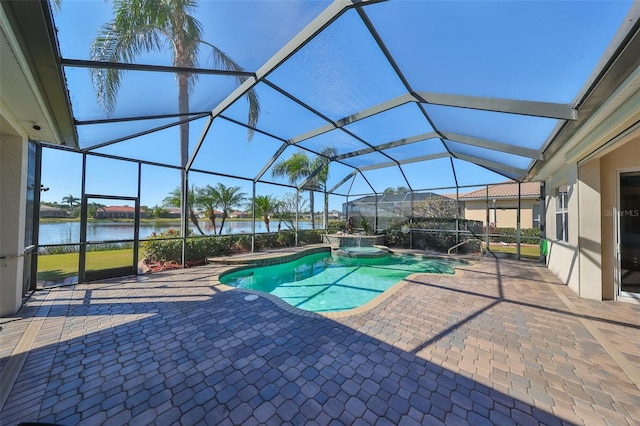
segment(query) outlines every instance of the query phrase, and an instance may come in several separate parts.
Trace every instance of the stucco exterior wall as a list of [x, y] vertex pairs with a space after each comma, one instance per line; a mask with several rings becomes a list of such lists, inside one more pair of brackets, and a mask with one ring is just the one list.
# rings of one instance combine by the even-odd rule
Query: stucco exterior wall
[[[516, 228], [517, 222], [517, 208], [518, 204], [517, 199], [496, 199], [496, 211], [495, 226], [505, 228]], [[486, 222], [486, 200], [465, 200], [465, 219], [476, 220]], [[539, 200], [535, 199], [523, 199], [521, 202], [521, 228], [533, 228], [533, 206], [539, 204]], [[489, 221], [494, 222], [493, 200], [489, 200]]]
[[616, 255], [615, 250], [615, 218], [614, 211], [618, 190], [618, 171], [640, 170], [640, 131], [636, 131], [630, 138], [630, 141], [604, 156], [600, 159], [601, 211], [602, 255], [602, 290], [604, 299], [615, 299], [615, 294]]
[[598, 300], [602, 300], [601, 245], [600, 170], [600, 159], [594, 159], [578, 167], [578, 206], [579, 210], [578, 231], [579, 265], [580, 280], [579, 293], [580, 297]]
[[[547, 194], [545, 198], [546, 222], [545, 233], [549, 248], [547, 259], [547, 267], [575, 292], [579, 294], [578, 232], [578, 208], [577, 185], [577, 164], [570, 164], [561, 168], [550, 178], [546, 182], [546, 190]], [[561, 185], [568, 185], [569, 198], [568, 203], [568, 242], [557, 240], [555, 231], [556, 227], [556, 200], [555, 189]]]
[[5, 316], [13, 314], [20, 308], [22, 301], [22, 288], [24, 259], [22, 255], [24, 250], [25, 208], [27, 164], [27, 144], [22, 137], [3, 133], [9, 129], [3, 128], [0, 137], [0, 255], [5, 258], [0, 261], [0, 316]]

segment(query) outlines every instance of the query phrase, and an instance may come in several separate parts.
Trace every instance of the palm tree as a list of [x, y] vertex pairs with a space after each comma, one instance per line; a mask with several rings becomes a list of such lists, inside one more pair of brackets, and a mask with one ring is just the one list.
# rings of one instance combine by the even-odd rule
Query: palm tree
[[67, 204], [71, 210], [75, 205], [79, 204], [80, 200], [79, 198], [75, 197], [71, 194], [62, 198], [62, 203]]
[[[312, 172], [318, 169], [320, 169], [316, 175], [311, 179], [312, 185], [318, 189], [326, 190], [326, 185], [329, 175], [329, 166], [330, 158], [335, 156], [338, 153], [334, 147], [327, 147], [320, 151], [322, 155], [315, 158], [312, 164]], [[328, 194], [325, 190], [324, 195], [323, 218], [323, 228], [327, 229], [328, 223], [328, 207], [329, 203]]]
[[89, 218], [90, 217], [95, 218], [98, 210], [99, 209], [106, 207], [106, 205], [99, 203], [92, 202], [91, 204], [90, 202], [87, 208]]
[[[167, 48], [172, 52], [172, 66], [182, 68], [197, 68], [199, 47], [204, 46], [210, 48], [213, 67], [236, 72], [243, 71], [242, 67], [214, 45], [202, 40], [202, 25], [192, 14], [197, 6], [197, 0], [114, 0], [114, 18], [101, 27], [91, 47], [91, 59], [97, 61], [128, 63], [134, 63], [138, 57], [146, 52], [164, 52]], [[101, 69], [91, 70], [92, 79], [99, 103], [107, 113], [111, 114], [115, 107], [117, 93], [120, 86], [122, 70], [117, 68]], [[178, 88], [178, 111], [181, 117], [187, 118], [189, 111], [189, 97], [198, 75], [186, 72], [177, 72], [176, 77]], [[183, 121], [180, 125], [180, 156], [182, 169], [181, 196], [186, 191], [185, 182], [189, 143], [189, 122]], [[254, 127], [257, 123], [260, 111], [257, 93], [252, 89], [246, 93], [249, 104], [248, 125], [248, 137], [251, 141]], [[246, 80], [246, 76], [235, 75], [239, 85]]]
[[212, 188], [217, 197], [218, 205], [222, 211], [221, 224], [219, 234], [222, 234], [225, 221], [228, 217], [230, 209], [241, 206], [246, 200], [246, 193], [240, 192], [241, 188], [237, 186], [227, 187], [219, 182], [214, 189]]
[[213, 229], [213, 233], [215, 236], [217, 228], [215, 220], [216, 218], [216, 207], [218, 207], [219, 202], [219, 198], [214, 188], [207, 184], [205, 187], [198, 189], [196, 196], [198, 204], [204, 208], [205, 213], [211, 222]]
[[275, 197], [271, 195], [263, 195], [261, 196], [256, 196], [254, 202], [255, 206], [256, 214], [262, 216], [268, 233], [270, 233], [270, 229], [269, 225], [270, 221], [269, 216], [278, 210], [279, 205], [279, 201]]
[[[295, 184], [297, 180], [308, 178], [318, 169], [323, 168], [306, 182], [305, 188], [309, 190], [309, 205], [311, 212], [312, 229], [315, 229], [314, 191], [323, 188], [328, 177], [328, 170], [329, 158], [334, 156], [336, 152], [335, 148], [331, 147], [327, 147], [320, 151], [321, 156], [312, 159], [303, 151], [299, 151], [293, 154], [289, 158], [278, 161], [272, 168], [272, 177], [287, 176], [290, 184]], [[328, 200], [325, 200], [325, 204], [328, 205]]]
[[166, 212], [167, 214], [167, 210], [161, 206], [157, 205], [155, 205], [150, 209], [151, 217], [157, 218], [161, 218]]
[[[189, 217], [191, 221], [202, 235], [206, 235], [205, 234], [200, 227], [198, 221], [194, 208], [195, 207], [197, 198], [196, 199], [197, 188], [192, 186], [189, 190], [187, 196], [189, 213]], [[182, 202], [180, 186], [169, 193], [169, 195], [163, 199], [163, 206], [170, 207], [174, 207], [181, 208]]]

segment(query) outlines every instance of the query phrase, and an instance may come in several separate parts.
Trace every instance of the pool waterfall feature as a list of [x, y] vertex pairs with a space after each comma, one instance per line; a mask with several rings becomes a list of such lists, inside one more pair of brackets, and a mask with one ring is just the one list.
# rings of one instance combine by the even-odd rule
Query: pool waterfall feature
[[327, 234], [324, 241], [330, 244], [335, 248], [335, 254], [340, 257], [361, 258], [379, 258], [387, 256], [391, 253], [386, 247], [382, 246], [384, 242], [384, 235], [377, 235], [341, 234]]

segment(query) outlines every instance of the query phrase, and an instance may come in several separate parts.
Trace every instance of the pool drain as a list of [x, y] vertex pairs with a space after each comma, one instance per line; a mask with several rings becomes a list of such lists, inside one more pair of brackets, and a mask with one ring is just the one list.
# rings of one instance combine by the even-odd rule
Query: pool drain
[[254, 301], [258, 299], [258, 295], [252, 294], [244, 297], [244, 300], [247, 301]]

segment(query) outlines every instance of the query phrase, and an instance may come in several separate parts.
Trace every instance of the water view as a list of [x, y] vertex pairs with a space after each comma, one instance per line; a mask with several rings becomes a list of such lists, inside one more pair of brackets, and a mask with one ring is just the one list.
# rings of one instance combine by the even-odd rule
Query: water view
[[[76, 243], [80, 242], [80, 222], [42, 222], [39, 228], [39, 245], [55, 244]], [[87, 227], [87, 241], [94, 241], [134, 240], [134, 228], [133, 223], [125, 222], [88, 222]], [[153, 233], [157, 234], [171, 228], [180, 229], [180, 222], [146, 222], [139, 225], [139, 239], [145, 239]], [[252, 221], [227, 221], [224, 226], [223, 234], [252, 233]], [[213, 234], [213, 227], [209, 221], [199, 221], [200, 226], [205, 233], [209, 235]], [[255, 227], [256, 233], [263, 233], [267, 232], [264, 222], [256, 220]], [[299, 224], [300, 229], [311, 229], [311, 222], [301, 222]], [[277, 231], [278, 222], [273, 220], [270, 226], [272, 232]], [[198, 230], [194, 230], [194, 235], [198, 234]], [[192, 230], [194, 228], [193, 224], [189, 224]], [[219, 222], [216, 227], [219, 231]], [[286, 229], [283, 223], [282, 230]]]

